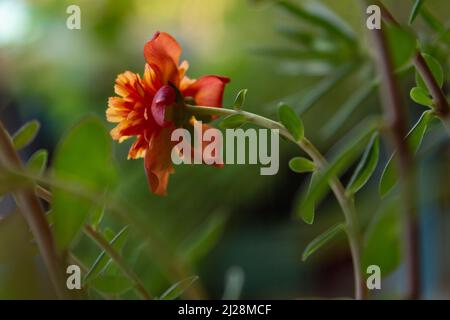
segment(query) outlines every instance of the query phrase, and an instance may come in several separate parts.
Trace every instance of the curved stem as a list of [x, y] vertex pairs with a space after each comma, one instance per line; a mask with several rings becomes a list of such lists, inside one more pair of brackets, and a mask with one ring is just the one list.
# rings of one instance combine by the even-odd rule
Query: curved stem
[[[28, 187], [14, 192], [14, 197], [17, 204], [25, 218], [35, 239], [41, 253], [42, 258], [46, 267], [51, 281], [56, 293], [60, 299], [66, 297], [65, 285], [63, 278], [62, 266], [58, 255], [55, 246], [52, 233], [46, 219], [44, 211], [32, 187]], [[23, 172], [23, 166], [19, 156], [14, 148], [10, 136], [0, 121], [0, 161], [5, 167], [14, 169], [19, 172]]]
[[[346, 222], [346, 230], [352, 257], [354, 271], [355, 291], [355, 298], [359, 300], [365, 298], [366, 291], [365, 289], [361, 267], [361, 254], [359, 234], [359, 228], [356, 219], [356, 214], [352, 198], [347, 194], [344, 187], [338, 178], [334, 177], [329, 181], [330, 187], [335, 195], [343, 211]], [[202, 106], [198, 106], [186, 105], [187, 111], [197, 115], [208, 115], [225, 116], [239, 114], [245, 116], [248, 122], [269, 129], [278, 129], [280, 134], [287, 139], [292, 142], [309, 155], [319, 169], [323, 169], [327, 166], [327, 162], [324, 157], [310, 141], [305, 138], [297, 141], [281, 123], [275, 121], [256, 114], [245, 111], [231, 109]]]

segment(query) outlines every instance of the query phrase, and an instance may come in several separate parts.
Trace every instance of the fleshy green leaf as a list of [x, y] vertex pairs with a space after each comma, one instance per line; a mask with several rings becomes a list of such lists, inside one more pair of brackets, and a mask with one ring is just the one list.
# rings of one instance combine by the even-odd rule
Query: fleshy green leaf
[[[424, 136], [428, 126], [429, 121], [432, 117], [432, 111], [425, 111], [420, 118], [408, 134], [406, 138], [408, 144], [412, 151], [412, 152], [416, 153], [419, 149]], [[397, 177], [394, 163], [393, 158], [397, 155], [394, 153], [390, 158], [387, 163], [384, 169], [380, 180], [379, 187], [379, 192], [381, 196], [385, 196], [397, 183]]]
[[182, 295], [198, 278], [198, 276], [193, 276], [186, 279], [184, 279], [178, 282], [173, 285], [162, 294], [159, 299], [162, 300], [172, 300], [176, 299]]
[[[107, 130], [99, 119], [90, 116], [74, 127], [61, 142], [55, 153], [53, 169], [53, 178], [57, 181], [63, 181], [65, 185], [81, 189], [92, 194], [97, 194], [100, 199], [108, 188], [114, 181], [116, 176], [112, 160], [112, 142]], [[58, 249], [67, 248], [81, 229], [90, 211], [95, 206], [87, 200], [67, 191], [62, 187], [55, 187], [53, 191], [54, 231], [55, 239]]]
[[372, 175], [377, 165], [379, 157], [379, 140], [378, 133], [375, 133], [372, 138], [367, 147], [361, 160], [358, 165], [351, 179], [347, 188], [347, 193], [354, 194], [360, 190], [367, 182]]
[[185, 241], [185, 245], [181, 246], [179, 250], [181, 256], [185, 259], [192, 263], [194, 263], [198, 261], [211, 250], [220, 238], [225, 228], [225, 224], [227, 219], [227, 215], [223, 213], [216, 213], [211, 216], [205, 224], [201, 226]]
[[310, 172], [314, 171], [316, 168], [314, 162], [302, 157], [295, 157], [289, 161], [289, 166], [291, 170], [297, 173], [301, 173]]
[[241, 114], [236, 114], [228, 116], [222, 120], [221, 125], [222, 128], [231, 129], [237, 128], [241, 126], [247, 122], [247, 120], [245, 116]]
[[27, 169], [33, 174], [40, 176], [44, 173], [47, 163], [48, 153], [45, 149], [41, 149], [37, 151], [30, 157], [30, 158], [27, 163]]
[[369, 265], [377, 265], [381, 268], [382, 276], [386, 276], [397, 268], [401, 261], [401, 242], [400, 238], [401, 232], [401, 227], [399, 213], [400, 208], [396, 199], [392, 200], [383, 205], [374, 217], [367, 230], [365, 235], [363, 252], [362, 257], [363, 271], [365, 271]]
[[37, 120], [33, 120], [29, 122], [28, 122], [24, 125], [12, 136], [13, 144], [16, 150], [20, 150], [22, 149], [32, 142], [36, 136], [39, 130], [40, 126], [39, 122]]
[[416, 0], [416, 1], [411, 12], [409, 19], [409, 24], [412, 24], [419, 13], [424, 2], [424, 0]]
[[418, 104], [430, 107], [434, 106], [433, 105], [433, 101], [426, 90], [424, 88], [420, 87], [415, 87], [411, 89], [410, 94], [411, 99]]
[[303, 123], [300, 118], [296, 115], [295, 111], [289, 106], [283, 103], [279, 104], [279, 110], [278, 112], [280, 121], [292, 135], [296, 141], [303, 139], [304, 135], [304, 127]]
[[240, 91], [236, 97], [233, 105], [235, 109], [239, 109], [238, 110], [242, 108], [245, 102], [246, 97], [248, 89], [244, 89]]
[[[443, 70], [439, 62], [432, 56], [428, 54], [423, 54], [423, 58], [424, 58], [433, 75], [439, 86], [440, 87], [442, 88], [444, 81], [444, 75]], [[428, 89], [421, 75], [417, 72], [416, 73], [416, 82], [417, 86], [422, 88], [428, 91]]]
[[97, 290], [104, 293], [111, 294], [119, 294], [124, 292], [132, 288], [133, 286], [132, 282], [127, 278], [123, 276], [119, 275], [103, 275], [103, 274], [94, 278], [90, 281], [90, 285]]
[[[315, 216], [315, 202], [311, 203], [308, 207], [303, 204], [303, 195], [299, 196], [301, 197], [297, 197], [298, 201], [297, 199], [296, 211], [300, 216], [305, 223], [309, 224], [313, 224]], [[309, 193], [311, 192], [311, 187], [319, 177], [319, 175], [318, 171], [315, 171], [311, 176], [307, 191], [307, 197], [309, 197]]]
[[[387, 39], [392, 56], [392, 60], [395, 70], [399, 69], [409, 62], [416, 51], [416, 39], [412, 33], [398, 26], [388, 26], [387, 29]], [[401, 43], [401, 45], [397, 44]]]
[[352, 165], [359, 155], [360, 155], [370, 139], [376, 127], [376, 123], [371, 121], [368, 123], [362, 123], [361, 127], [357, 128], [357, 132], [353, 132], [351, 140], [346, 142], [345, 146], [341, 152], [324, 168], [319, 171], [317, 177], [311, 184], [309, 192], [305, 194], [297, 207], [297, 213], [303, 217], [302, 210], [306, 210], [306, 212], [310, 212], [311, 208], [320, 202], [326, 194], [330, 180], [341, 175]]
[[309, 256], [315, 252], [333, 238], [340, 232], [345, 230], [345, 225], [341, 223], [334, 226], [323, 233], [310, 242], [303, 252], [302, 259], [304, 261], [306, 261]]
[[[89, 281], [102, 272], [105, 268], [112, 260], [104, 250], [99, 254], [99, 255], [87, 273], [84, 279], [85, 283]], [[110, 242], [111, 247], [117, 251], [115, 252], [120, 252], [125, 243], [127, 238], [128, 232], [127, 233], [128, 228], [124, 227], [114, 236]]]

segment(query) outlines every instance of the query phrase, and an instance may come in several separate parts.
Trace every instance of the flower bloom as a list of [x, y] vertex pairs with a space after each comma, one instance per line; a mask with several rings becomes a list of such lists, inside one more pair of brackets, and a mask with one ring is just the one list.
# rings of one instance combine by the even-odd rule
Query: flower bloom
[[190, 79], [185, 75], [189, 65], [185, 60], [179, 63], [182, 50], [180, 46], [172, 36], [163, 32], [157, 32], [151, 40], [144, 46], [144, 54], [146, 63], [143, 77], [129, 71], [119, 74], [115, 82], [115, 92], [118, 96], [109, 98], [106, 113], [107, 121], [119, 124], [111, 132], [112, 138], [120, 142], [132, 137], [137, 137], [129, 150], [128, 159], [144, 158], [144, 165], [149, 185], [153, 193], [160, 195], [166, 195], [169, 176], [174, 170], [171, 159], [171, 151], [174, 145], [171, 139], [171, 132], [179, 127], [189, 126], [195, 118], [187, 119], [183, 112], [184, 101], [188, 100], [197, 105], [215, 107], [221, 107], [225, 85], [229, 82], [228, 78], [216, 76], [204, 76], [198, 79]]

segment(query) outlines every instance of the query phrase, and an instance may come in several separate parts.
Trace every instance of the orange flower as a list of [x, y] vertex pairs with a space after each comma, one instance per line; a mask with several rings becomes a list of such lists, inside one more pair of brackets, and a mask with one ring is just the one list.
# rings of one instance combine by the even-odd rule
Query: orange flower
[[132, 137], [137, 137], [129, 151], [128, 159], [144, 158], [145, 169], [149, 185], [153, 193], [160, 195], [166, 195], [169, 176], [174, 170], [171, 159], [171, 151], [174, 144], [170, 138], [172, 131], [178, 127], [189, 126], [189, 119], [183, 115], [184, 100], [189, 100], [198, 105], [216, 107], [221, 107], [224, 87], [229, 82], [228, 78], [216, 76], [205, 76], [198, 79], [189, 79], [185, 74], [189, 66], [187, 61], [179, 62], [182, 50], [176, 40], [168, 34], [163, 32], [157, 32], [154, 36], [144, 47], [144, 55], [147, 63], [143, 77], [129, 71], [119, 74], [115, 83], [115, 92], [118, 96], [109, 98], [106, 113], [107, 121], [119, 124], [111, 132], [112, 138], [121, 142]]

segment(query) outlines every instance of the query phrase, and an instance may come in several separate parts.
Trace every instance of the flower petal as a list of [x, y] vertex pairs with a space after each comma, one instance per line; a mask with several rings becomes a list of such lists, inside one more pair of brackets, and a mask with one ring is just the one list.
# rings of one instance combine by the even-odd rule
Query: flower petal
[[182, 91], [185, 97], [192, 97], [197, 105], [209, 106], [214, 107], [221, 107], [222, 105], [223, 94], [225, 86], [230, 80], [229, 78], [217, 76], [205, 76], [200, 78]]
[[171, 82], [178, 87], [180, 77], [179, 74], [178, 65], [182, 50], [176, 40], [168, 34], [163, 32], [157, 32], [151, 40], [144, 46], [144, 55], [147, 62], [157, 75], [162, 85], [168, 84]]
[[169, 85], [165, 85], [159, 89], [154, 98], [152, 102], [151, 108], [151, 112], [154, 119], [157, 124], [162, 127], [167, 126], [168, 122], [165, 119], [165, 112], [167, 107], [171, 106], [175, 103], [176, 97], [176, 93], [174, 89]]
[[174, 173], [171, 157], [171, 152], [173, 144], [169, 138], [174, 127], [162, 129], [157, 135], [153, 136], [148, 146], [148, 148], [145, 154], [144, 164], [149, 186], [152, 192], [158, 195], [166, 195], [167, 187], [170, 174]]

